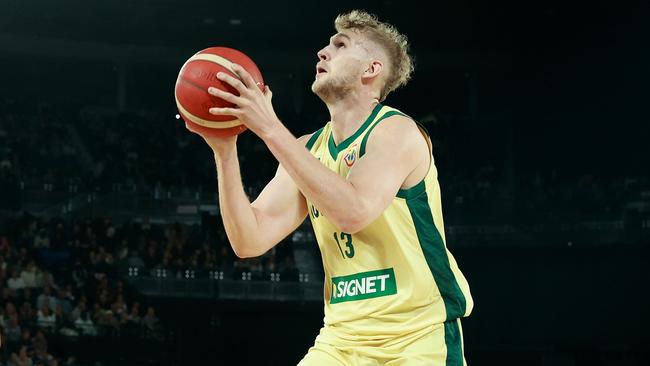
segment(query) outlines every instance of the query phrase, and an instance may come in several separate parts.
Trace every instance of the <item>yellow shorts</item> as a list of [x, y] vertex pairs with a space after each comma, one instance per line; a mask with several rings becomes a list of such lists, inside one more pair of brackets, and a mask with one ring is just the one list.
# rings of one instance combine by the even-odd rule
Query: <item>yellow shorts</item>
[[460, 319], [445, 322], [443, 326], [436, 327], [431, 331], [420, 337], [398, 342], [385, 347], [351, 346], [340, 347], [317, 341], [300, 362], [297, 366], [377, 366], [382, 365], [391, 366], [465, 366], [462, 332]]

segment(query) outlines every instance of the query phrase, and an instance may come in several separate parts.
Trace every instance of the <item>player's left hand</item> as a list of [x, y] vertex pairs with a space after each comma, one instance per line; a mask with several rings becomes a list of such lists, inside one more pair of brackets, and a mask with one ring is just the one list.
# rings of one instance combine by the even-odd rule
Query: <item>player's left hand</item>
[[239, 79], [221, 71], [216, 75], [220, 80], [230, 85], [239, 92], [239, 96], [233, 94], [213, 87], [208, 88], [208, 93], [225, 100], [236, 105], [234, 108], [210, 108], [209, 113], [216, 115], [230, 115], [236, 117], [251, 130], [260, 137], [263, 138], [269, 134], [277, 124], [281, 123], [277, 117], [272, 105], [272, 93], [267, 84], [262, 92], [257, 84], [248, 72], [242, 67], [236, 64], [232, 64], [232, 69], [239, 77]]

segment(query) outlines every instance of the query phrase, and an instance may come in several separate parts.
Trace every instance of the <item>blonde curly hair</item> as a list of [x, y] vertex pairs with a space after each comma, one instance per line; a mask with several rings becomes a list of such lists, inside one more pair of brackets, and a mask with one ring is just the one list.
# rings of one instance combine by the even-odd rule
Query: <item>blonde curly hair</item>
[[388, 94], [398, 88], [404, 85], [409, 81], [414, 68], [413, 61], [409, 53], [409, 46], [407, 37], [399, 32], [395, 27], [390, 24], [379, 21], [375, 15], [366, 12], [362, 10], [352, 10], [350, 12], [338, 15], [334, 23], [337, 32], [341, 32], [345, 30], [354, 30], [363, 34], [384, 49], [389, 59], [388, 71], [384, 85], [380, 91], [380, 101], [384, 101]]

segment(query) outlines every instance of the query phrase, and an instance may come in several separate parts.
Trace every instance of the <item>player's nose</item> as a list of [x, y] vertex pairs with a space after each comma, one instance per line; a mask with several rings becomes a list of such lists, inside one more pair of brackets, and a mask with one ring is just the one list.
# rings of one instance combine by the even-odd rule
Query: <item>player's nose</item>
[[320, 60], [325, 61], [329, 59], [329, 57], [328, 52], [327, 54], [325, 47], [317, 52], [317, 56], [319, 59]]

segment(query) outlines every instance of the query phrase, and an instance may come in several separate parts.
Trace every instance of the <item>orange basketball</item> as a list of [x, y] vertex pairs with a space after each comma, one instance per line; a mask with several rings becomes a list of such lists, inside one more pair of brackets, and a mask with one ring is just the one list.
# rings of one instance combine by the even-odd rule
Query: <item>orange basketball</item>
[[217, 116], [209, 113], [209, 109], [213, 107], [234, 107], [233, 104], [207, 93], [208, 87], [215, 87], [239, 96], [238, 91], [216, 77], [218, 72], [224, 72], [238, 78], [232, 69], [232, 62], [242, 66], [252, 77], [260, 89], [264, 90], [264, 83], [262, 75], [255, 63], [245, 54], [235, 49], [224, 47], [211, 47], [198, 52], [187, 60], [180, 70], [175, 86], [175, 100], [179, 112], [189, 129], [205, 136], [219, 136], [224, 137], [242, 133], [247, 128], [234, 116]]

